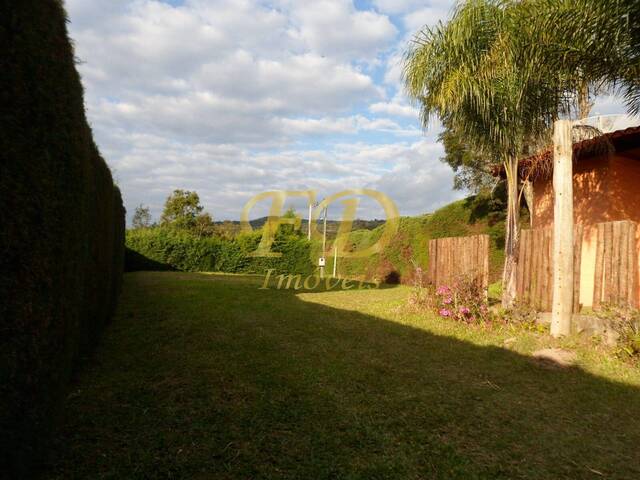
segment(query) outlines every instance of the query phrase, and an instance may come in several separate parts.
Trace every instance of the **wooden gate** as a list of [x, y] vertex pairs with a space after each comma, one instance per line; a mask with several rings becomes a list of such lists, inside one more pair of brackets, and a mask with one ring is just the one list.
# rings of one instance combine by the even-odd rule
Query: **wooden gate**
[[638, 274], [638, 256], [636, 238], [637, 223], [630, 221], [617, 221], [597, 224], [597, 237], [593, 308], [597, 308], [604, 303], [623, 305], [637, 306]]
[[436, 286], [449, 285], [461, 277], [474, 277], [479, 279], [483, 288], [488, 288], [489, 268], [489, 235], [476, 235], [467, 237], [454, 237], [434, 239], [429, 241], [429, 257], [428, 282]]

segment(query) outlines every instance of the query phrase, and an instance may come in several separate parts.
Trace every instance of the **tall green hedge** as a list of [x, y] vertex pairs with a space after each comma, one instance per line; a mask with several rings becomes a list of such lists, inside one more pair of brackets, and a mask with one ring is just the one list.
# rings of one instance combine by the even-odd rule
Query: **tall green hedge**
[[85, 115], [81, 82], [75, 67], [74, 54], [67, 34], [65, 14], [60, 0], [0, 0], [0, 96], [2, 100], [0, 115], [0, 291], [0, 478], [28, 478], [45, 446], [60, 414], [60, 405], [73, 370], [95, 342], [114, 309], [121, 284], [124, 252], [124, 210], [120, 193], [94, 142]]
[[316, 270], [310, 259], [310, 243], [304, 238], [293, 234], [289, 235], [280, 233], [275, 236], [271, 251], [282, 253], [281, 257], [254, 257], [250, 255], [258, 246], [261, 236], [260, 232], [241, 235], [231, 241], [214, 237], [199, 238], [187, 232], [175, 229], [158, 227], [145, 229], [129, 230], [126, 234], [127, 258], [126, 268], [130, 271], [135, 270], [175, 269], [185, 271], [214, 271], [234, 273], [263, 273], [272, 268], [277, 273], [292, 273], [311, 274]]

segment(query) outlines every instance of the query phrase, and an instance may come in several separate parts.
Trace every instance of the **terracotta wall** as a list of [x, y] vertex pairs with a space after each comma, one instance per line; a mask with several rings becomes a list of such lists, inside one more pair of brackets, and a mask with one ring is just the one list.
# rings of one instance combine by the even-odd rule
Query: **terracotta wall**
[[[595, 265], [596, 239], [595, 223], [623, 220], [631, 220], [640, 223], [640, 148], [606, 157], [596, 157], [578, 161], [574, 167], [574, 217], [576, 223], [584, 225], [581, 266], [581, 283], [580, 302], [585, 306], [591, 306], [593, 297]], [[552, 178], [534, 182], [534, 199], [533, 228], [542, 228], [553, 224], [553, 193]], [[640, 252], [640, 238], [637, 238], [638, 249]]]

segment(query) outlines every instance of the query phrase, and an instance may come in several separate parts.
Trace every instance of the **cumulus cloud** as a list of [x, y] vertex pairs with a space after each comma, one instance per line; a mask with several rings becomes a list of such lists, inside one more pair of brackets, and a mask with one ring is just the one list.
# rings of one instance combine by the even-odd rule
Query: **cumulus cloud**
[[[199, 193], [206, 209], [217, 219], [238, 218], [245, 201], [264, 190], [285, 189], [296, 190], [317, 189], [321, 197], [348, 188], [376, 187], [395, 199], [403, 214], [422, 213], [459, 195], [451, 190], [451, 173], [438, 159], [442, 152], [432, 134], [423, 138], [416, 111], [406, 103], [397, 80], [398, 60], [409, 34], [408, 27], [424, 17], [424, 8], [435, 8], [443, 2], [380, 0], [365, 8], [349, 0], [185, 0], [181, 1], [139, 0], [66, 0], [72, 35], [85, 88], [88, 114], [99, 145], [122, 188], [129, 213], [138, 203], [147, 203], [158, 216], [165, 198], [175, 188], [193, 189]], [[373, 206], [362, 211], [362, 215], [380, 216]]]

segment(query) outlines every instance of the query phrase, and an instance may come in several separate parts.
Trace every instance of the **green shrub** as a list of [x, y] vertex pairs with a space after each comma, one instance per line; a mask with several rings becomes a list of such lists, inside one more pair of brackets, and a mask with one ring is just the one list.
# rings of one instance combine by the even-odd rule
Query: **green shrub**
[[67, 35], [65, 14], [59, 0], [1, 0], [0, 5], [0, 43], [3, 47], [0, 86], [3, 107], [0, 116], [0, 215], [0, 354], [0, 478], [27, 478], [47, 444], [60, 413], [60, 406], [73, 370], [94, 344], [113, 311], [120, 288], [124, 253], [124, 211], [119, 191], [114, 185], [109, 169], [96, 148], [84, 111], [82, 86], [74, 62], [74, 55]]
[[607, 328], [614, 332], [617, 337], [614, 352], [618, 357], [631, 360], [636, 361], [640, 358], [640, 310], [636, 308], [626, 306], [604, 305], [600, 309], [595, 312], [597, 317], [605, 321]]
[[140, 257], [147, 260], [143, 268], [155, 269], [168, 267], [183, 271], [215, 271], [231, 273], [264, 273], [271, 268], [277, 273], [293, 273], [310, 274], [315, 270], [310, 257], [310, 244], [306, 239], [295, 234], [278, 233], [270, 250], [283, 254], [279, 257], [254, 257], [249, 255], [256, 250], [260, 242], [261, 232], [240, 235], [233, 239], [223, 239], [216, 237], [199, 238], [183, 230], [159, 227], [153, 228], [130, 230], [126, 232], [126, 244], [129, 251], [137, 253], [136, 258], [130, 253], [127, 258], [132, 260], [126, 264], [127, 271], [140, 269]]

